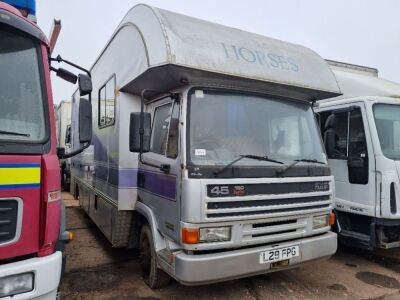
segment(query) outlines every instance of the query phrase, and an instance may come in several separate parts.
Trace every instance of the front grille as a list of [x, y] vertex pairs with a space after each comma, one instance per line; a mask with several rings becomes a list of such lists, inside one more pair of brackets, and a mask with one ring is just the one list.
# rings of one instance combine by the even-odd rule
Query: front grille
[[[204, 214], [205, 220], [219, 221], [240, 220], [279, 217], [292, 216], [302, 214], [308, 214], [330, 210], [332, 207], [332, 192], [328, 181], [321, 181], [303, 182], [298, 182], [265, 183], [257, 184], [237, 185], [229, 184], [229, 192], [232, 185], [232, 191], [234, 192], [235, 188], [243, 194], [241, 196], [223, 195], [219, 197], [211, 196], [206, 197]], [[214, 188], [215, 185], [209, 185], [206, 190], [210, 191], [210, 186]]]
[[306, 233], [307, 222], [306, 218], [301, 218], [293, 217], [288, 219], [277, 221], [273, 221], [257, 223], [252, 222], [248, 223], [245, 222], [242, 226], [242, 241], [246, 243], [253, 243], [257, 244], [262, 243], [267, 243], [285, 240], [289, 240], [298, 238], [305, 235]]
[[17, 235], [18, 211], [18, 201], [15, 199], [0, 199], [0, 245], [14, 240]]

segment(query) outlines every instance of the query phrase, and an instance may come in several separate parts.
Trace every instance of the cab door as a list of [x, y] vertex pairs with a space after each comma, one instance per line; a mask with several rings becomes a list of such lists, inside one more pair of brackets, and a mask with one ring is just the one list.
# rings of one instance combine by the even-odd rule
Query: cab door
[[326, 149], [330, 166], [335, 179], [336, 207], [339, 210], [369, 216], [375, 216], [376, 195], [375, 174], [375, 164], [371, 139], [364, 104], [361, 102], [345, 107], [338, 107], [333, 110], [327, 110], [320, 113], [323, 129], [323, 138], [327, 138], [327, 131], [334, 131], [334, 149]]
[[152, 116], [152, 127], [150, 141], [150, 151], [142, 155], [142, 163], [139, 163], [138, 182], [138, 190], [139, 198], [147, 205], [153, 209], [158, 225], [160, 232], [177, 240], [180, 238], [179, 228], [180, 216], [180, 190], [179, 188], [181, 179], [179, 134], [180, 102], [167, 97], [148, 106], [148, 111]]

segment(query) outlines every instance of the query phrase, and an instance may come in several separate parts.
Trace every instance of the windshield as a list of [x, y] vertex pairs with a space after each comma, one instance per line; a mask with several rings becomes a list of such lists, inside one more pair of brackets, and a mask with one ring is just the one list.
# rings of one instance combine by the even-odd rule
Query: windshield
[[382, 151], [385, 156], [391, 159], [396, 160], [400, 160], [400, 105], [380, 104], [376, 104], [373, 109], [376, 126], [379, 139]]
[[25, 141], [32, 142], [39, 142], [45, 139], [45, 130], [44, 111], [38, 56], [37, 44], [32, 40], [16, 33], [0, 28], [0, 131], [0, 142], [5, 140], [15, 142]]
[[[189, 141], [189, 161], [196, 165], [225, 165], [241, 155], [254, 155], [266, 157], [280, 161], [286, 164], [298, 159], [313, 159], [327, 163], [312, 110], [310, 106], [290, 101], [229, 92], [209, 91], [197, 89], [189, 97], [190, 120]], [[274, 162], [258, 159], [244, 158], [236, 162], [235, 166], [243, 165], [260, 166], [270, 165], [277, 166]]]

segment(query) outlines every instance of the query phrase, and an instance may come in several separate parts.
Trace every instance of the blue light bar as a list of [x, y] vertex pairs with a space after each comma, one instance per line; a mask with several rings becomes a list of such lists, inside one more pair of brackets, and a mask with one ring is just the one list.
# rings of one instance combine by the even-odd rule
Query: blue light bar
[[29, 14], [35, 16], [36, 14], [36, 0], [2, 0], [2, 1], [11, 5], [18, 9], [27, 11], [28, 13]]

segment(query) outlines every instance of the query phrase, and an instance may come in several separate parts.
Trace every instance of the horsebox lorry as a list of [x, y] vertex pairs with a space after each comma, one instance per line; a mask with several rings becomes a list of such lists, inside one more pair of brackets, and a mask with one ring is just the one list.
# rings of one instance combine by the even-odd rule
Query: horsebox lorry
[[329, 61], [338, 81], [343, 96], [321, 101], [317, 110], [320, 120], [321, 129], [331, 169], [335, 179], [337, 227], [340, 242], [349, 245], [368, 249], [381, 248], [392, 248], [400, 246], [400, 97], [400, 85], [378, 77], [378, 70], [361, 66], [333, 61]]
[[[35, 5], [34, 1], [11, 1], [0, 2], [0, 228], [0, 299], [56, 299], [63, 267], [63, 253], [64, 243], [71, 239], [71, 234], [65, 230], [65, 219], [60, 187], [60, 171], [57, 155], [64, 157], [62, 149], [57, 150], [55, 124], [50, 79], [50, 68], [67, 81], [75, 82], [78, 77], [64, 69], [51, 67], [50, 53], [55, 43], [55, 38], [51, 38], [49, 42], [34, 22]], [[86, 100], [82, 100], [81, 105], [80, 141], [84, 143], [90, 143], [91, 126], [90, 103]], [[82, 94], [88, 94], [90, 89], [90, 77], [82, 74], [79, 79]], [[76, 153], [84, 149], [77, 149]], [[58, 61], [63, 61], [59, 56]]]
[[[316, 100], [338, 96], [340, 92], [335, 78], [327, 63], [317, 54], [304, 47], [144, 5], [137, 5], [128, 12], [100, 54], [91, 69], [93, 84], [93, 138], [91, 146], [71, 161], [71, 186], [82, 207], [114, 247], [139, 248], [143, 276], [148, 285], [153, 288], [167, 284], [171, 276], [185, 285], [203, 284], [285, 269], [334, 255], [337, 247], [337, 237], [330, 229], [334, 185], [312, 108]], [[72, 143], [74, 149], [81, 146], [76, 136], [78, 122], [76, 112], [79, 106], [77, 93], [72, 96]]]

